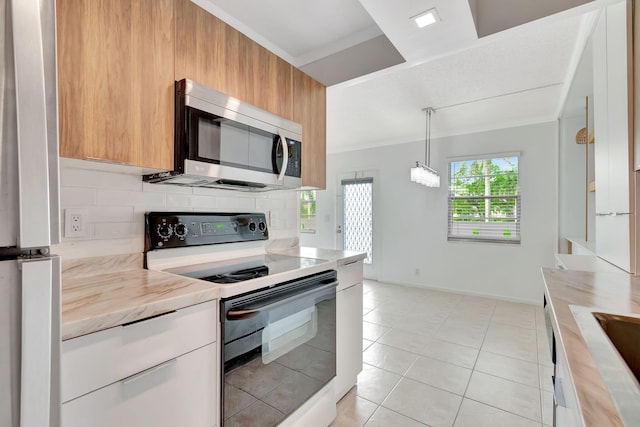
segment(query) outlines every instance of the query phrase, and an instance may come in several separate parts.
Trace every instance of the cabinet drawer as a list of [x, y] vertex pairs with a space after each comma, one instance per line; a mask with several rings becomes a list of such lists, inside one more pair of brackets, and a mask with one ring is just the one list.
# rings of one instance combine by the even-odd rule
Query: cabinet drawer
[[363, 278], [363, 261], [359, 260], [345, 265], [338, 266], [337, 273], [339, 284], [337, 288], [337, 292], [341, 290], [362, 282]]
[[62, 403], [140, 372], [210, 343], [216, 341], [217, 301], [210, 301], [156, 317], [130, 324], [116, 327], [68, 340], [62, 342], [61, 375]]
[[215, 380], [216, 364], [216, 344], [209, 344], [151, 369], [122, 380], [66, 403], [62, 405], [62, 426], [73, 427], [151, 426], [155, 427], [174, 426], [210, 427], [216, 425], [217, 403], [217, 389]]

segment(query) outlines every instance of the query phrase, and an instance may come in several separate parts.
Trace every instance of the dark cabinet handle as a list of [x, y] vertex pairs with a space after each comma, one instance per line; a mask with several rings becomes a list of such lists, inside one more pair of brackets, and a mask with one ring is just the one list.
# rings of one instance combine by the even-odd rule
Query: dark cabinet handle
[[258, 315], [260, 311], [259, 309], [247, 309], [243, 310], [231, 310], [227, 312], [227, 320], [239, 320], [248, 319], [254, 317]]

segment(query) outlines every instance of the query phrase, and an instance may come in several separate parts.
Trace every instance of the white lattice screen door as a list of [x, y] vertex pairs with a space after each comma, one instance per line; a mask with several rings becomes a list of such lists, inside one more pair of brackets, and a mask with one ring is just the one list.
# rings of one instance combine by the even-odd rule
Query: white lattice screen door
[[365, 264], [372, 264], [373, 258], [373, 178], [360, 178], [356, 179], [344, 179], [341, 181], [343, 197], [343, 246], [344, 250], [363, 252], [367, 252], [367, 257], [364, 261]]

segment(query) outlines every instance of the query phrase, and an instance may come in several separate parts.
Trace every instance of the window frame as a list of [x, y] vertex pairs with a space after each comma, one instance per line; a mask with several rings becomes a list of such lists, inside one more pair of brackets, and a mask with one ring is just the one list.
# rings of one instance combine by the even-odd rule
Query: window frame
[[[508, 152], [504, 153], [490, 153], [459, 157], [452, 157], [447, 159], [448, 165], [447, 217], [447, 242], [464, 242], [487, 243], [515, 245], [520, 245], [522, 242], [522, 179], [521, 169], [522, 153], [518, 152]], [[506, 198], [515, 199], [516, 208], [515, 225], [517, 237], [481, 236], [462, 235], [452, 232], [453, 221], [452, 204], [455, 199], [497, 199], [499, 198], [504, 199]], [[454, 163], [467, 161], [471, 162], [476, 161], [500, 159], [510, 157], [516, 157], [517, 161], [517, 184], [516, 188], [517, 194], [513, 195], [499, 196], [492, 195], [472, 196], [453, 196], [452, 193], [453, 188], [452, 167]]]

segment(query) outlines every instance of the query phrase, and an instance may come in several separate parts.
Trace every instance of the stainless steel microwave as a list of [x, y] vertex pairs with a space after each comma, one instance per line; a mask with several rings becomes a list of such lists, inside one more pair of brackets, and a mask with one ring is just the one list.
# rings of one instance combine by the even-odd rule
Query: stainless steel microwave
[[175, 154], [174, 171], [156, 173], [142, 177], [146, 182], [202, 187], [221, 188], [248, 191], [264, 191], [278, 189], [295, 189], [301, 186], [302, 160], [301, 125], [189, 80], [184, 79], [175, 83]]

